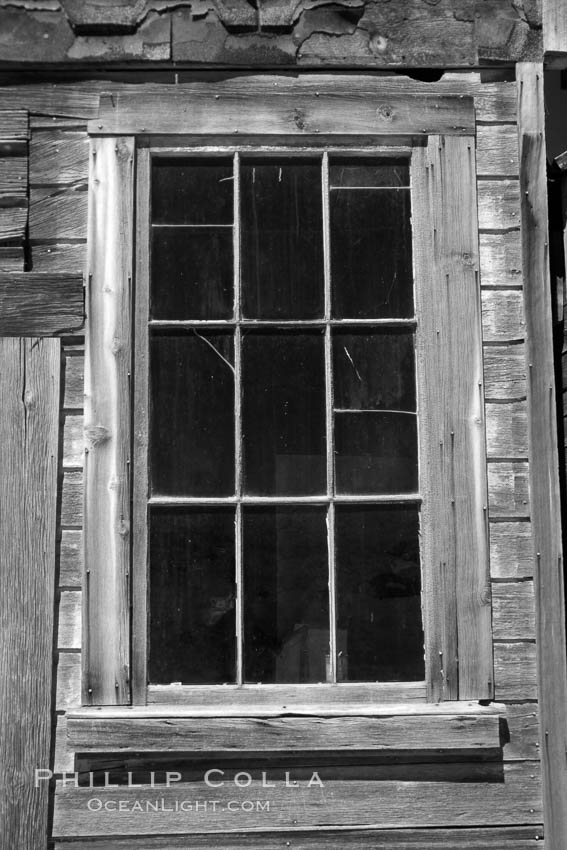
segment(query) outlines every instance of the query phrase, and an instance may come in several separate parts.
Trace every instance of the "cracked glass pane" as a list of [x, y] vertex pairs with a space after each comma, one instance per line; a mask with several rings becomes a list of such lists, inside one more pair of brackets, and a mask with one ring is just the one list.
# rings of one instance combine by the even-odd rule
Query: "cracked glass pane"
[[160, 333], [151, 339], [151, 448], [150, 462], [152, 493], [162, 495], [227, 496], [234, 493], [234, 360], [232, 332], [212, 332], [202, 333], [190, 329], [184, 332]]
[[323, 316], [324, 293], [323, 280], [323, 245], [321, 160], [261, 161], [248, 161], [243, 159], [241, 166], [241, 202], [242, 294], [243, 315], [248, 318], [263, 319], [312, 319]]

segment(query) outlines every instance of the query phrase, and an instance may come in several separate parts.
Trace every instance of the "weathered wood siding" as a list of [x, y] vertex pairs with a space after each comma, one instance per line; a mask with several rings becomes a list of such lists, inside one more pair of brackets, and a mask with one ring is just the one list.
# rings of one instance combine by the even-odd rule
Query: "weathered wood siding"
[[54, 607], [56, 576], [56, 507], [59, 434], [60, 340], [0, 338], [0, 550], [2, 558], [0, 573], [0, 726], [2, 733], [0, 768], [0, 808], [3, 846], [32, 850], [47, 846], [48, 812], [48, 785], [45, 781], [36, 789], [34, 781], [34, 770], [49, 768], [51, 732]]
[[541, 0], [514, 4], [486, 0], [480, 5], [474, 0], [461, 0], [457, 7], [452, 0], [406, 0], [402, 3], [382, 3], [375, 0], [339, 0], [330, 5], [327, 0], [263, 0], [258, 4], [228, 0], [196, 3], [192, 0], [163, 0], [154, 3], [65, 0], [38, 5], [16, 0], [0, 11], [0, 26], [3, 33], [0, 56], [4, 63], [65, 63], [69, 65], [84, 63], [166, 62], [238, 66], [365, 66], [465, 67], [491, 61], [507, 62], [542, 58]]
[[[191, 838], [194, 847], [277, 847], [318, 848], [335, 846], [418, 848], [542, 848], [534, 598], [525, 333], [516, 96], [515, 83], [481, 83], [479, 73], [447, 73], [439, 83], [427, 84], [395, 77], [388, 81], [393, 91], [410, 87], [413, 93], [465, 94], [474, 96], [478, 125], [476, 158], [478, 181], [485, 410], [488, 460], [488, 505], [493, 622], [495, 698], [507, 706], [501, 760], [445, 767], [434, 763], [401, 771], [383, 764], [372, 779], [367, 772], [358, 779], [337, 763], [326, 776], [325, 797], [277, 793], [277, 811], [202, 818], [200, 814], [157, 818], [150, 815], [93, 817], [84, 807], [86, 790], [68, 786], [57, 791], [54, 836], [203, 832], [213, 828], [225, 831], [225, 836]], [[81, 274], [85, 267], [86, 223], [84, 203], [87, 180], [87, 122], [96, 119], [100, 93], [108, 84], [89, 82], [76, 85], [11, 87], [0, 89], [0, 109], [21, 108], [30, 112], [30, 189], [34, 212], [30, 215], [29, 250], [33, 271]], [[69, 335], [63, 340], [64, 372], [61, 409], [63, 460], [61, 473], [57, 689], [57, 723], [54, 770], [59, 774], [74, 769], [74, 755], [66, 730], [66, 711], [81, 703], [81, 622], [83, 506], [82, 502], [84, 361], [82, 337]], [[199, 800], [207, 790], [196, 779], [183, 786], [184, 797]], [[152, 847], [184, 847], [188, 840], [176, 836], [152, 839]], [[235, 93], [256, 83], [247, 76], [225, 82]], [[113, 839], [112, 847], [133, 848], [136, 838]], [[118, 800], [120, 789], [108, 789], [98, 797]], [[262, 793], [246, 788], [246, 799], [262, 799]], [[117, 92], [140, 91], [139, 87], [113, 85]], [[332, 826], [355, 826], [357, 831], [337, 833]], [[89, 847], [88, 838], [60, 847]], [[149, 89], [165, 98], [167, 87]], [[263, 830], [261, 838], [245, 830]], [[299, 85], [313, 86], [308, 78]]]

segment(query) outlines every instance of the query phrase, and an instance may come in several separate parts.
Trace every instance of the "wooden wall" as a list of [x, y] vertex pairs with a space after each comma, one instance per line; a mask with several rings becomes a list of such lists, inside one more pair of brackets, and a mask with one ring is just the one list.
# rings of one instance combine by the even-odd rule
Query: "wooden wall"
[[[540, 774], [531, 509], [529, 479], [526, 336], [523, 289], [516, 83], [509, 82], [481, 83], [479, 73], [446, 73], [439, 83], [411, 83], [412, 91], [473, 94], [477, 112], [477, 158], [489, 495], [490, 548], [495, 666], [495, 699], [507, 705], [503, 761], [435, 765], [380, 766], [371, 777], [360, 767], [327, 772], [326, 806], [311, 806], [307, 797], [290, 801], [276, 815], [250, 814], [201, 820], [198, 831], [221, 829], [226, 834], [214, 837], [201, 836], [191, 847], [326, 848], [331, 846], [398, 848], [543, 848]], [[110, 85], [93, 82], [73, 85], [0, 88], [0, 109], [29, 109], [29, 223], [23, 247], [33, 273], [78, 275], [85, 268], [87, 152], [86, 121], [96, 116], [101, 89]], [[74, 770], [74, 756], [66, 737], [66, 711], [80, 703], [81, 657], [83, 406], [84, 342], [79, 331], [62, 336], [62, 388], [60, 412], [62, 455], [58, 519], [56, 701], [53, 769], [58, 775]], [[85, 792], [68, 787], [58, 789], [55, 805], [54, 833], [60, 850], [91, 846], [83, 838], [73, 843], [72, 836], [90, 836], [93, 820], [77, 813], [84, 810]], [[97, 828], [100, 834], [124, 833], [131, 836], [96, 845], [100, 849], [136, 846], [134, 835], [185, 829], [177, 819], [136, 816], [119, 828], [108, 813]], [[187, 847], [181, 837], [147, 839], [145, 847]], [[187, 795], [194, 798], [204, 791], [198, 779], [186, 785]], [[390, 84], [401, 89], [409, 84], [403, 77], [393, 77]], [[333, 827], [353, 827], [337, 834]], [[261, 836], [242, 832], [261, 829]], [[118, 791], [105, 792], [114, 800]]]
[[76, 66], [89, 62], [101, 65], [140, 62], [219, 66], [281, 66], [468, 67], [485, 63], [541, 60], [542, 53], [541, 0], [506, 4], [500, 0], [458, 0], [406, 0], [388, 3], [369, 0], [299, 0], [266, 0], [256, 3], [239, 0], [160, 0], [148, 3], [132, 0], [113, 3], [97, 0], [48, 0], [40, 5], [21, 0], [14, 0], [0, 9], [0, 58], [4, 63], [33, 68], [40, 64]]

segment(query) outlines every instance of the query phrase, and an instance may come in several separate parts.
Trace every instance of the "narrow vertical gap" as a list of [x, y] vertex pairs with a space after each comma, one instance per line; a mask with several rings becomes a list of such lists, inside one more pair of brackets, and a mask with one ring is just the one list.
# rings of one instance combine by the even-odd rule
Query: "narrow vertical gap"
[[[234, 155], [234, 186], [233, 201], [234, 205], [233, 226], [234, 284], [234, 318], [235, 322], [234, 341], [234, 373], [235, 377], [234, 398], [235, 438], [235, 494], [239, 500], [242, 495], [242, 432], [241, 389], [242, 385], [241, 372], [242, 365], [241, 354], [242, 333], [240, 324], [241, 318], [241, 248], [240, 225], [240, 156], [237, 151]], [[236, 591], [236, 681], [240, 686], [243, 682], [243, 637], [244, 633], [243, 612], [243, 574], [242, 551], [242, 507], [240, 503], [236, 507], [235, 526], [235, 569]]]
[[336, 669], [337, 665], [336, 612], [335, 549], [335, 512], [333, 500], [334, 494], [334, 469], [333, 410], [332, 355], [331, 316], [331, 286], [330, 241], [329, 188], [329, 160], [328, 153], [324, 151], [322, 161], [322, 204], [323, 226], [324, 272], [325, 337], [324, 346], [325, 354], [326, 416], [327, 495], [329, 499], [327, 518], [327, 528], [329, 575], [330, 661], [330, 668], [327, 674], [333, 683], [337, 682]]

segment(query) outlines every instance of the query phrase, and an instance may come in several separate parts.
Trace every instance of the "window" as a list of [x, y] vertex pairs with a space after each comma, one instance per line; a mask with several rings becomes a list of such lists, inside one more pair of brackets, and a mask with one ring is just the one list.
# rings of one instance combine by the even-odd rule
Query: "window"
[[[86, 472], [86, 556], [90, 575], [86, 617], [85, 701], [129, 702], [167, 704], [270, 702], [411, 701], [488, 698], [492, 691], [485, 468], [473, 136], [459, 123], [438, 136], [415, 127], [415, 136], [336, 139], [329, 133], [300, 146], [284, 138], [214, 142], [204, 122], [200, 138], [96, 138], [91, 209], [90, 383], [94, 392], [86, 415], [100, 429], [104, 378], [110, 378], [114, 394], [108, 413], [110, 436], [95, 430]], [[135, 285], [132, 290], [134, 150], [137, 166]], [[131, 553], [129, 543], [130, 497], [133, 501]]]
[[424, 681], [424, 658], [420, 595], [418, 461], [409, 159], [282, 154], [265, 159], [255, 152], [218, 158], [153, 156], [152, 163], [149, 334], [149, 642], [148, 679], [151, 684], [299, 684], [331, 682]]

